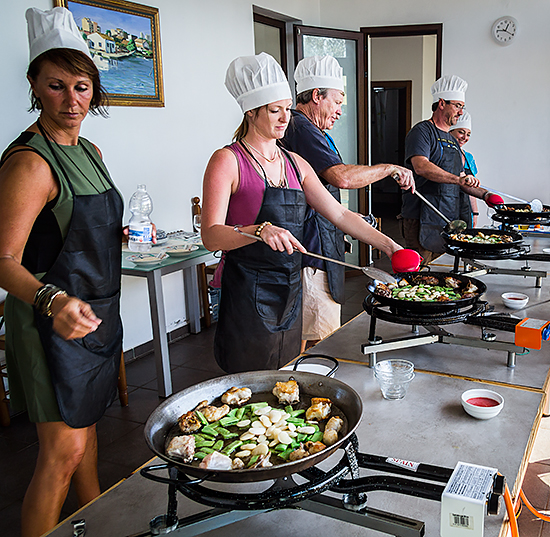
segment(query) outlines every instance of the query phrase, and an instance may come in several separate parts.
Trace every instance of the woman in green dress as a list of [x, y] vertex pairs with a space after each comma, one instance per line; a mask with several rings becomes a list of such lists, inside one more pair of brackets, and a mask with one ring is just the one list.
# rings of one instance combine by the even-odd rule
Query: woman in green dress
[[106, 96], [100, 85], [99, 73], [69, 11], [58, 7], [46, 12], [33, 8], [27, 10], [30, 50], [30, 62], [27, 75], [31, 88], [31, 108], [40, 111], [40, 117], [5, 150], [0, 163], [0, 286], [8, 292], [5, 309], [6, 329], [6, 356], [10, 386], [10, 402], [14, 410], [27, 410], [30, 420], [36, 424], [39, 442], [37, 465], [23, 502], [22, 513], [22, 536], [37, 537], [55, 526], [72, 480], [80, 504], [84, 505], [100, 494], [97, 470], [97, 441], [95, 424], [116, 395], [122, 333], [119, 313], [120, 255], [122, 232], [122, 201], [109, 176], [97, 147], [79, 136], [81, 124], [88, 113], [105, 113]]

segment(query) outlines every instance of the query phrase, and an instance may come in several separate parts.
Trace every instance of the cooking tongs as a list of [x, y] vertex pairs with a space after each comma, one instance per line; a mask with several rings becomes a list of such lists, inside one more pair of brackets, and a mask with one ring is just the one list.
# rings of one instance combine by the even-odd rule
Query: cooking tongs
[[[397, 283], [397, 280], [390, 274], [380, 269], [373, 267], [362, 267], [342, 261], [334, 259], [318, 254], [306, 251], [303, 255], [305, 255], [326, 261], [331, 262], [361, 271], [369, 278], [380, 281], [384, 283]], [[258, 241], [265, 242], [260, 237], [242, 231], [238, 228], [234, 229], [244, 236]]]

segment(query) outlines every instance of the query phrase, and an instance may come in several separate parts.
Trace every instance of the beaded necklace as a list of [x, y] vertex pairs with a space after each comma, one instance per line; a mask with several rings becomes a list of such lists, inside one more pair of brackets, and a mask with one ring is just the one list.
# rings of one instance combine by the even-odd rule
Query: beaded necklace
[[274, 183], [269, 177], [265, 171], [263, 167], [253, 154], [248, 150], [248, 144], [243, 139], [241, 142], [243, 147], [248, 154], [253, 160], [257, 164], [261, 171], [265, 181], [273, 188], [288, 188], [288, 180], [286, 172], [286, 168], [284, 164], [284, 160], [282, 156], [279, 148], [277, 148], [277, 156], [279, 156], [281, 166], [280, 179], [278, 183]]

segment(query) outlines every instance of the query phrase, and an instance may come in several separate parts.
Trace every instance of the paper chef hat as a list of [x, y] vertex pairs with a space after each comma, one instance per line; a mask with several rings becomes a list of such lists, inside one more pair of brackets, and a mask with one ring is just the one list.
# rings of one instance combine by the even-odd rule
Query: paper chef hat
[[285, 74], [281, 67], [273, 57], [263, 52], [258, 55], [235, 58], [231, 63], [226, 71], [225, 85], [229, 92], [236, 100], [244, 113], [264, 105], [284, 99], [291, 99], [291, 91]]
[[79, 30], [70, 11], [63, 7], [55, 7], [48, 11], [43, 11], [36, 8], [29, 8], [26, 12], [26, 16], [28, 28], [29, 50], [29, 62], [32, 62], [39, 55], [48, 50], [56, 48], [67, 48], [79, 50], [87, 55], [91, 57], [88, 47]]
[[448, 100], [455, 100], [465, 102], [465, 94], [468, 87], [468, 83], [456, 75], [446, 75], [435, 81], [431, 88], [431, 92], [433, 97], [433, 103], [437, 102], [439, 99]]
[[466, 111], [464, 111], [457, 121], [457, 123], [449, 130], [461, 129], [459, 128], [467, 129], [471, 130], [472, 121], [471, 120], [471, 115]]
[[314, 56], [305, 58], [300, 61], [295, 69], [294, 78], [297, 85], [297, 94], [316, 88], [325, 88], [338, 90], [344, 92], [343, 74], [343, 70], [336, 59], [328, 55], [324, 56]]

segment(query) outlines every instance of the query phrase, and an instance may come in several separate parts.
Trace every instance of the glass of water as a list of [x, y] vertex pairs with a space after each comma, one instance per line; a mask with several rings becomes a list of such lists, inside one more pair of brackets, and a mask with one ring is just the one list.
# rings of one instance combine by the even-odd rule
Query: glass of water
[[195, 231], [200, 232], [201, 226], [201, 214], [197, 214], [193, 216], [193, 224]]

